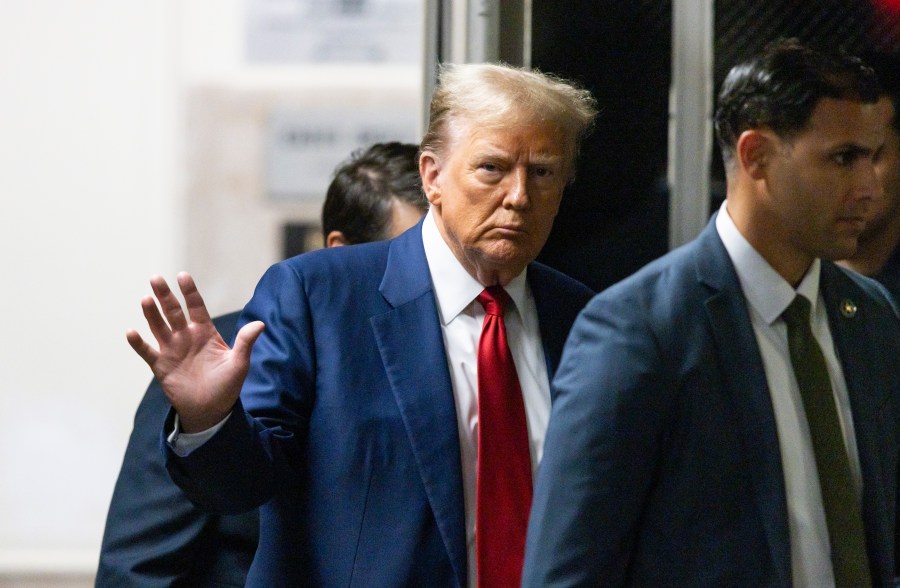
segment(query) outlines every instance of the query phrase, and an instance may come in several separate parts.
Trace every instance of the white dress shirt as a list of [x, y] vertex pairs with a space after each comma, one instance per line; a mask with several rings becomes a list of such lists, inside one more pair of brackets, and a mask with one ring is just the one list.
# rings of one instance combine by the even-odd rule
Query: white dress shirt
[[[433, 212], [429, 211], [423, 223], [422, 235], [424, 248], [433, 286], [455, 400], [460, 443], [461, 465], [464, 496], [469, 586], [477, 586], [475, 546], [476, 479], [478, 435], [477, 352], [485, 311], [476, 298], [485, 288], [462, 267], [441, 236], [433, 218]], [[540, 460], [550, 412], [549, 378], [539, 328], [536, 306], [524, 271], [504, 287], [514, 303], [507, 307], [504, 318], [509, 346], [512, 354], [524, 399], [533, 477]], [[191, 434], [180, 433], [176, 414], [174, 431], [167, 438], [176, 455], [185, 456], [203, 444], [223, 426], [228, 417], [207, 431]]]
[[735, 267], [748, 307], [752, 325], [762, 358], [774, 410], [785, 481], [789, 524], [793, 585], [798, 588], [817, 588], [834, 586], [828, 534], [812, 444], [798, 385], [791, 365], [787, 337], [787, 327], [781, 315], [799, 293], [811, 301], [811, 327], [825, 357], [858, 496], [861, 496], [862, 480], [852, 417], [845, 379], [834, 348], [824, 301], [819, 291], [821, 262], [817, 258], [812, 264], [796, 290], [774, 270], [741, 234], [728, 214], [726, 201], [722, 206], [716, 220], [716, 228]]

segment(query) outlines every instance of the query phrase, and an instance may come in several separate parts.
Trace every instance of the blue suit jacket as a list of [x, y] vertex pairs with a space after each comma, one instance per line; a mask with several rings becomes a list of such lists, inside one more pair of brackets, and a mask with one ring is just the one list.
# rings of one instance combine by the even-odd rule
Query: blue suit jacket
[[[523, 586], [625, 585], [646, 586], [790, 586], [792, 581], [785, 486], [774, 414], [762, 362], [738, 278], [712, 221], [695, 241], [654, 262], [630, 278], [597, 296], [582, 313], [572, 330], [554, 386], [555, 397], [531, 515]], [[848, 386], [864, 483], [863, 512], [869, 558], [876, 585], [890, 585], [894, 574], [900, 389], [900, 320], [877, 283], [823, 261], [820, 281], [835, 345]], [[852, 317], [840, 313], [843, 300], [853, 300], [859, 309]]]
[[[420, 224], [394, 240], [314, 252], [274, 265], [262, 278], [242, 318], [263, 321], [267, 327], [254, 347], [250, 372], [238, 405], [221, 431], [186, 459], [169, 456], [171, 475], [197, 503], [222, 512], [238, 512], [260, 504], [260, 545], [247, 581], [250, 586], [466, 586], [466, 537], [456, 409], [431, 280], [423, 249]], [[571, 324], [592, 295], [586, 287], [541, 264], [530, 264], [527, 277], [536, 302], [549, 373], [553, 375]]]
[[899, 242], [891, 255], [877, 275], [872, 277], [885, 286], [894, 299], [895, 303], [900, 304], [900, 244]]
[[[160, 445], [159, 430], [170, 408], [158, 381], [153, 379], [136, 412], [134, 425], [109, 507], [95, 582], [98, 587], [186, 588], [243, 587], [257, 545], [258, 517], [256, 510], [234, 516], [217, 516], [197, 509], [172, 481], [166, 469]], [[239, 312], [214, 318], [215, 326], [226, 341], [233, 341]]]

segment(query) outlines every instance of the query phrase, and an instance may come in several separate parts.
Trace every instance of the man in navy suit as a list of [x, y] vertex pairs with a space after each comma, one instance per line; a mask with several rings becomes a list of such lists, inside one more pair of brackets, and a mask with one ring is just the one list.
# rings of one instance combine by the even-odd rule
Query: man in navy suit
[[[153, 378], [135, 414], [134, 424], [108, 511], [95, 582], [97, 588], [120, 587], [194, 587], [243, 586], [258, 540], [258, 513], [254, 510], [235, 515], [218, 516], [198, 509], [170, 479], [160, 447], [159, 429], [170, 407], [157, 379]], [[226, 341], [232, 341], [237, 330], [238, 311], [213, 318], [214, 325]]]
[[[240, 512], [260, 505], [260, 544], [247, 581], [250, 586], [466, 586], [501, 566], [510, 573], [503, 585], [518, 585], [521, 568], [508, 563], [523, 560], [525, 528], [502, 538], [510, 548], [488, 553], [479, 549], [476, 519], [492, 507], [477, 498], [481, 486], [497, 487], [508, 464], [498, 462], [499, 472], [479, 471], [480, 440], [482, 412], [477, 370], [482, 324], [503, 322], [520, 393], [506, 399], [522, 407], [522, 447], [509, 460], [525, 458], [528, 494], [541, 453], [550, 403], [549, 378], [555, 371], [569, 327], [592, 293], [583, 285], [533, 261], [548, 237], [566, 183], [573, 175], [579, 142], [597, 113], [590, 93], [544, 74], [499, 65], [471, 64], [444, 67], [432, 100], [429, 127], [421, 145], [420, 172], [430, 210], [421, 223], [392, 241], [313, 252], [273, 266], [262, 278], [241, 319], [244, 323], [231, 350], [217, 335], [190, 275], [178, 275], [186, 312], [160, 276], [150, 281], [161, 311], [150, 296], [141, 303], [159, 351], [131, 331], [127, 339], [160, 380], [175, 411], [166, 426], [170, 473], [196, 504], [222, 512]], [[480, 302], [487, 293], [510, 300], [504, 312], [486, 317], [491, 304]], [[530, 498], [504, 514], [527, 520]], [[523, 478], [500, 490], [520, 491]]]
[[[141, 402], [110, 505], [96, 579], [97, 586], [191, 587], [243, 586], [258, 543], [258, 513], [256, 509], [241, 514], [216, 516], [195, 507], [169, 477], [160, 448], [159, 429], [170, 407], [158, 380], [154, 379]], [[322, 226], [325, 245], [331, 247], [382, 240], [397, 236], [418, 222], [427, 209], [418, 171], [418, 145], [391, 142], [375, 144], [355, 152], [337, 168], [327, 191], [322, 211]], [[236, 335], [239, 311], [213, 318], [214, 327], [229, 345]]]
[[[834, 265], [855, 249], [876, 189], [873, 161], [884, 140], [876, 109], [877, 86], [872, 72], [853, 57], [823, 55], [788, 39], [731, 70], [720, 93], [715, 128], [727, 164], [727, 202], [695, 241], [663, 257], [593, 299], [573, 326], [554, 385], [556, 395], [530, 517], [523, 586], [892, 586], [895, 568], [898, 436], [900, 434], [900, 320], [884, 289], [874, 281]], [[815, 369], [810, 354], [794, 353], [782, 313], [802, 296], [813, 309], [791, 328], [811, 330], [821, 352]], [[833, 453], [813, 449], [812, 432], [825, 429], [823, 414], [805, 410], [801, 382], [815, 374], [826, 386], [802, 386], [822, 392], [819, 406], [832, 415]], [[825, 513], [824, 498], [837, 488], [850, 498]], [[819, 483], [841, 472], [849, 482], [843, 486]], [[847, 523], [829, 524], [840, 512]]]

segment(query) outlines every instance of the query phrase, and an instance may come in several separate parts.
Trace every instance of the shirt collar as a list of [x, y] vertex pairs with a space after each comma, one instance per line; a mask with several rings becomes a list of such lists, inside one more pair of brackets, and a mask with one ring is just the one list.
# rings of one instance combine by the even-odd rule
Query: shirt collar
[[742, 290], [749, 305], [755, 309], [767, 324], [772, 325], [790, 304], [798, 293], [810, 300], [814, 317], [818, 298], [821, 261], [816, 257], [796, 290], [759, 254], [739, 231], [728, 213], [727, 200], [722, 205], [716, 220], [716, 228], [738, 275]]
[[[422, 230], [423, 244], [442, 325], [446, 325], [467, 308], [485, 287], [466, 271], [442, 237], [437, 227], [433, 215], [433, 211], [429, 209], [424, 220]], [[524, 308], [526, 293], [526, 271], [522, 271], [504, 287], [516, 308]]]

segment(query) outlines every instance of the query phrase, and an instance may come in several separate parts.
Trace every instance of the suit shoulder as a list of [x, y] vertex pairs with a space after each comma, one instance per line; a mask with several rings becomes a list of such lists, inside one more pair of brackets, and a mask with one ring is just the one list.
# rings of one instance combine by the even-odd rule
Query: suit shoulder
[[304, 284], [301, 289], [305, 289], [314, 284], [316, 288], [326, 290], [344, 284], [348, 287], [363, 287], [364, 283], [379, 280], [387, 262], [390, 240], [369, 243], [321, 249], [295, 256], [274, 264], [268, 268], [256, 288]]
[[529, 285], [533, 288], [541, 288], [556, 291], [557, 295], [570, 297], [569, 299], [587, 302], [596, 292], [581, 282], [557, 270], [539, 262], [533, 262], [529, 267]]
[[274, 265], [282, 266], [306, 273], [310, 273], [343, 269], [351, 269], [355, 267], [370, 267], [380, 261], [382, 265], [388, 254], [390, 241], [380, 241], [368, 243], [320, 249], [294, 256]]
[[249, 302], [245, 306], [241, 321], [260, 320], [273, 328], [277, 325], [291, 323], [291, 329], [308, 329], [313, 324], [325, 325], [330, 322], [346, 323], [346, 312], [358, 317], [382, 311], [385, 303], [379, 289], [388, 264], [390, 242], [375, 242], [367, 244], [328, 248], [296, 256], [272, 265], [260, 279]]
[[[582, 312], [580, 322], [591, 330], [602, 324], [615, 331], [640, 333], [651, 338], [661, 350], [680, 345], [679, 341], [684, 337], [705, 337], [706, 322], [702, 319], [706, 314], [706, 305], [710, 297], [730, 290], [740, 297], [740, 288], [736, 276], [732, 279], [723, 278], [718, 290], [699, 277], [697, 267], [701, 254], [692, 242], [667, 254], [645, 266], [630, 276], [606, 289], [591, 300]], [[717, 268], [724, 271], [728, 268]]]

